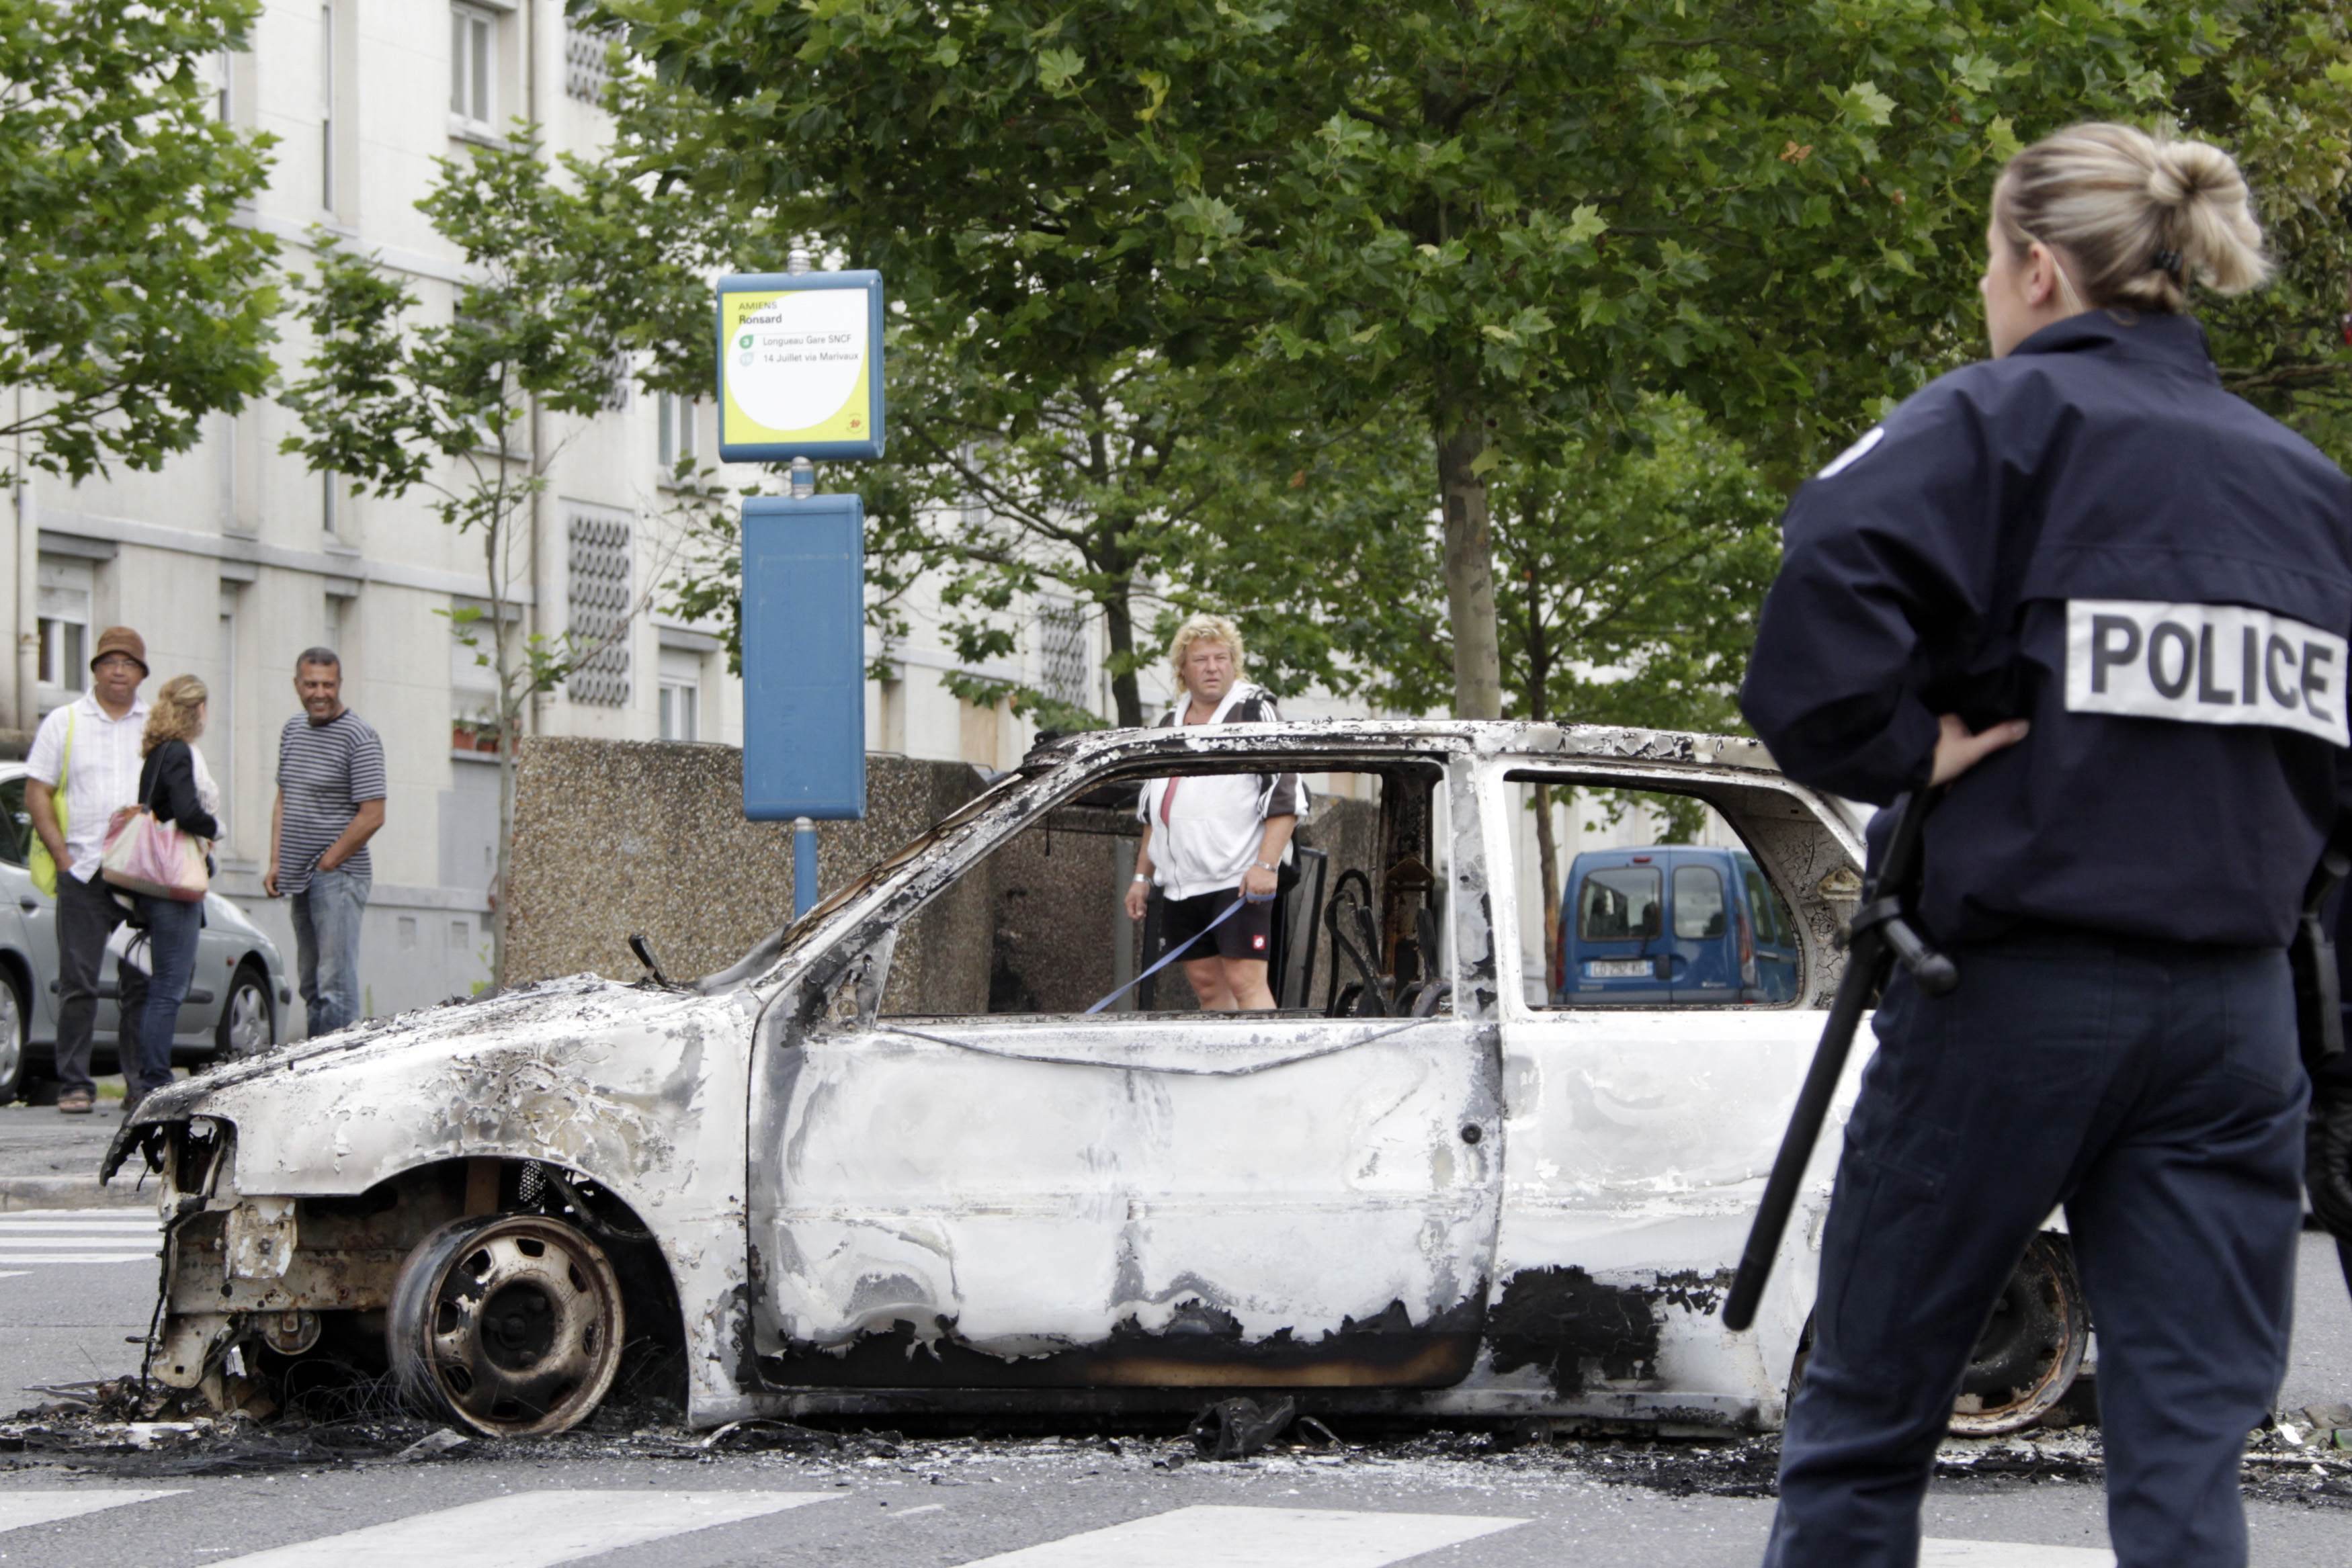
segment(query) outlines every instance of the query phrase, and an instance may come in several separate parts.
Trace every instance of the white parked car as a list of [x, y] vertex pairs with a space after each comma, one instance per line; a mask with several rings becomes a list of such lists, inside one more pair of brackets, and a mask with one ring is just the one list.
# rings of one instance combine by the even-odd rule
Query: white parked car
[[[0, 1104], [26, 1092], [29, 1085], [53, 1075], [58, 1014], [56, 903], [34, 886], [26, 862], [32, 829], [24, 797], [26, 772], [22, 763], [0, 763]], [[194, 972], [177, 1019], [173, 1056], [175, 1065], [194, 1067], [252, 1056], [274, 1046], [291, 996], [282, 959], [273, 942], [231, 900], [208, 894]], [[103, 966], [93, 1045], [93, 1071], [119, 1071], [116, 986], [111, 960]]]
[[[692, 1423], [829, 1412], [1188, 1410], [1235, 1392], [1282, 1391], [1310, 1411], [1596, 1419], [1725, 1431], [1777, 1425], [1801, 1362], [1835, 1135], [1824, 1142], [1755, 1330], [1727, 1333], [1717, 1310], [1839, 970], [1838, 925], [1858, 885], [1859, 838], [1836, 805], [1781, 777], [1753, 742], [1651, 731], [1508, 723], [1303, 723], [1097, 733], [1057, 742], [724, 972], [685, 986], [580, 977], [375, 1022], [176, 1085], [148, 1099], [109, 1156], [158, 1171], [170, 1258], [153, 1373], [224, 1402], [311, 1357], [389, 1363], [417, 1401], [486, 1433], [562, 1430], [595, 1409], [632, 1344], [674, 1347]], [[1279, 769], [1329, 776], [1331, 798], [1363, 802], [1367, 968], [1330, 1007], [1253, 1015], [1079, 1010], [1102, 981], [1129, 975], [1119, 814], [1074, 802], [1106, 785], [1159, 774]], [[1551, 890], [1520, 864], [1530, 789], [1695, 796], [1736, 831], [1790, 912], [1802, 961], [1796, 1001], [1780, 1007], [1550, 1008], [1522, 969]], [[2030, 1249], [1962, 1395], [1963, 1427], [2005, 1430], [2046, 1411], [2077, 1373], [2088, 1329], [2062, 1237]]]

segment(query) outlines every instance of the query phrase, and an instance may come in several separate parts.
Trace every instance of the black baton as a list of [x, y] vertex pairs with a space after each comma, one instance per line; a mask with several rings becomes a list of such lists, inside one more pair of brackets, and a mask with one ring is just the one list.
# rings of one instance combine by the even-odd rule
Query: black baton
[[1949, 994], [1959, 977], [1949, 959], [1927, 946], [1905, 915], [1902, 902], [1917, 880], [1925, 820], [1933, 805], [1936, 792], [1916, 789], [1902, 802], [1882, 861], [1863, 888], [1861, 903], [1848, 926], [1848, 957], [1819, 1045], [1795, 1103], [1723, 1311], [1724, 1324], [1736, 1333], [1750, 1327], [1801, 1183], [1846, 1062], [1862, 1014], [1887, 975], [1891, 963], [1900, 961], [1923, 993], [1936, 998]]

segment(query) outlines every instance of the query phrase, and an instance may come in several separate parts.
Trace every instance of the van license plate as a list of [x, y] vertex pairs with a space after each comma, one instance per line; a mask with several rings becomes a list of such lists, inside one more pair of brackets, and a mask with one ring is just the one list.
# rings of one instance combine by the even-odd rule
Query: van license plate
[[1646, 959], [1632, 960], [1589, 960], [1585, 967], [1588, 976], [1594, 978], [1634, 977], [1647, 977], [1654, 973], [1654, 962]]

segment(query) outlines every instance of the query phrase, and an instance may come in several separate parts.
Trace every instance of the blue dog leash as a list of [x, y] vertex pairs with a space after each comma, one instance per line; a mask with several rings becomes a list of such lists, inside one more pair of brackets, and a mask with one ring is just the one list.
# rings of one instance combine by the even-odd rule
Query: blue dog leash
[[1274, 894], [1258, 899], [1238, 898], [1199, 932], [1183, 943], [1170, 950], [1153, 964], [1132, 979], [1104, 997], [1085, 1010], [1089, 1015], [1099, 1011], [1178, 959], [1191, 947], [1242, 910], [1245, 904], [1270, 902]]

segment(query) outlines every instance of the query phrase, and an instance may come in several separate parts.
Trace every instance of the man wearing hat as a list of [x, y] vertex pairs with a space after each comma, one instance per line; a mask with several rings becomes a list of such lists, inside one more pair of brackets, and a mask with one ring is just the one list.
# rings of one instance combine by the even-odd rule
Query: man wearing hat
[[[26, 799], [35, 831], [56, 865], [58, 1019], [56, 1061], [61, 1113], [88, 1115], [93, 1108], [95, 1086], [89, 1068], [100, 973], [109, 936], [125, 916], [99, 874], [107, 828], [118, 809], [136, 805], [142, 768], [141, 742], [149, 710], [137, 690], [149, 673], [142, 636], [128, 627], [107, 628], [97, 642], [89, 691], [44, 717], [28, 755]], [[145, 999], [146, 976], [131, 965], [119, 965], [119, 1061], [134, 1061], [133, 1039]], [[61, 795], [66, 810], [62, 830], [56, 803]]]

